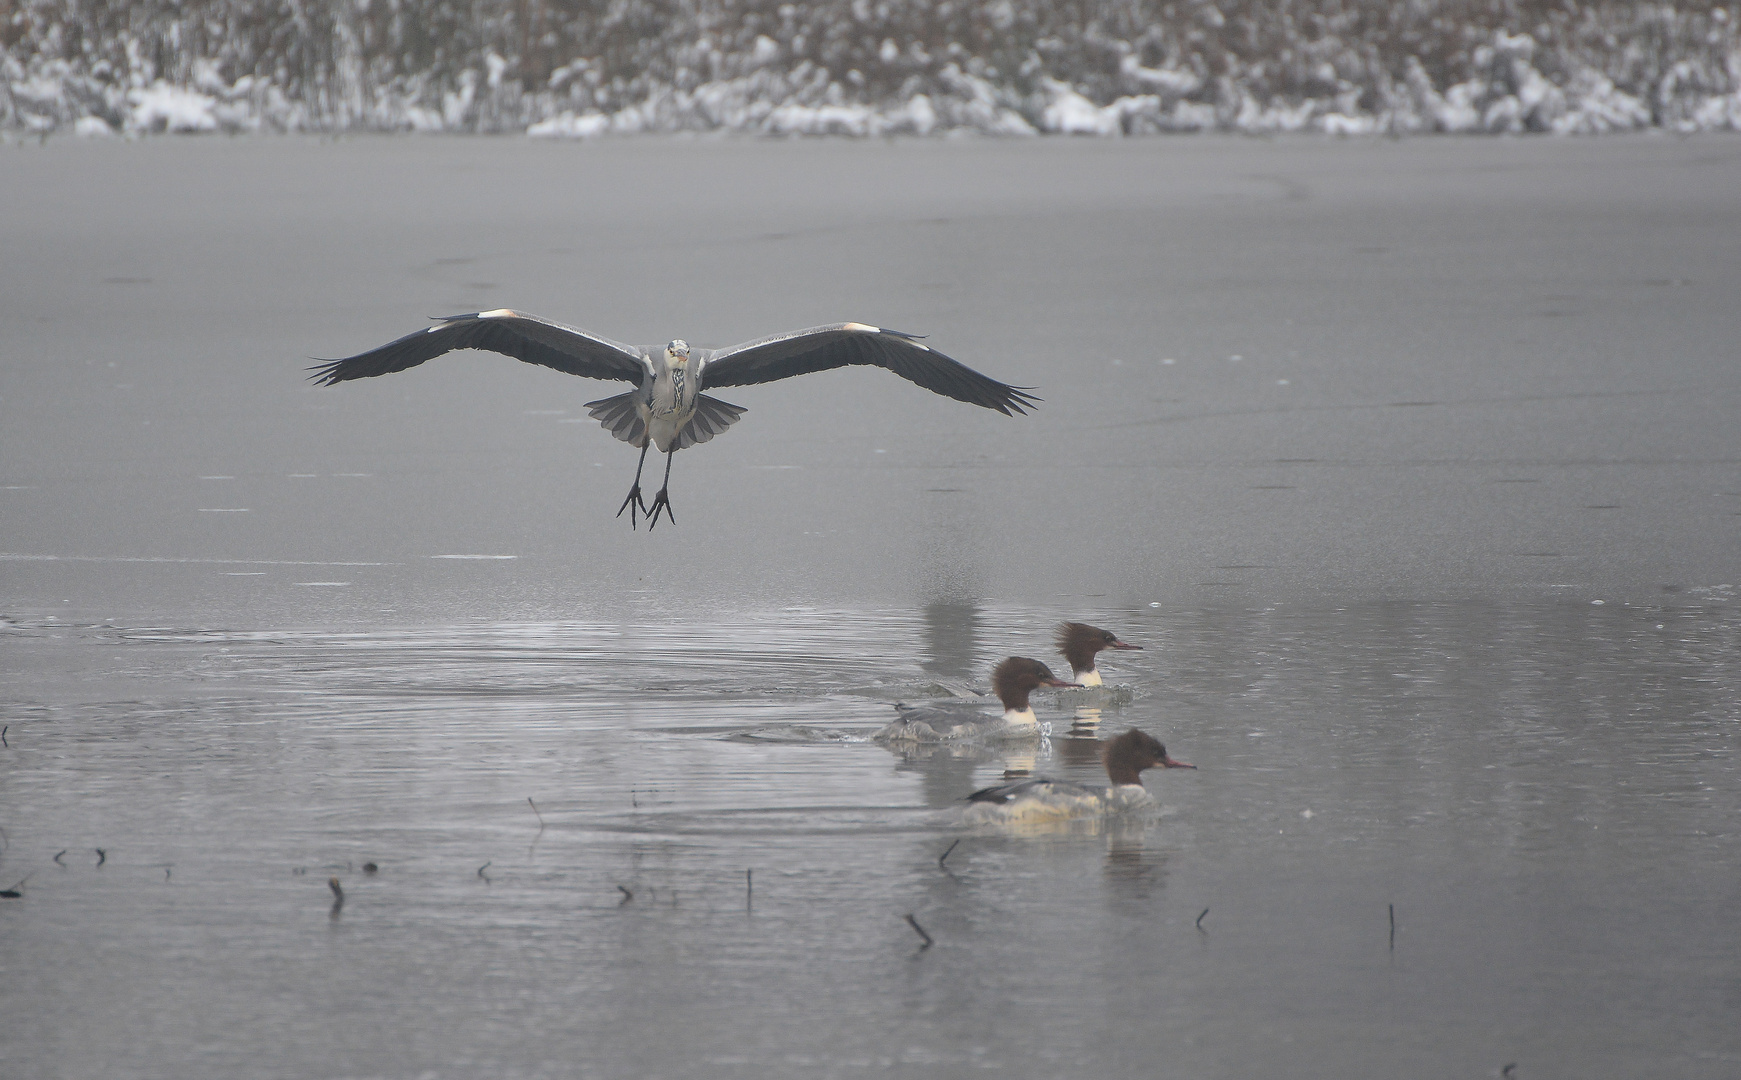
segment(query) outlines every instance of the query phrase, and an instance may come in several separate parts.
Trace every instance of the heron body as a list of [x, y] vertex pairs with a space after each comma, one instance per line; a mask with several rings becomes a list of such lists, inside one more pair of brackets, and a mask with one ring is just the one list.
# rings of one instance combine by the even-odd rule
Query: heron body
[[[671, 454], [722, 433], [748, 410], [701, 392], [719, 387], [749, 385], [844, 366], [880, 366], [933, 392], [1008, 415], [1023, 414], [1039, 400], [1021, 388], [998, 382], [921, 343], [917, 336], [860, 323], [834, 324], [765, 337], [720, 350], [694, 349], [679, 338], [656, 350], [631, 346], [507, 308], [443, 318], [435, 325], [359, 355], [320, 363], [313, 377], [321, 386], [401, 371], [453, 350], [470, 348], [496, 352], [583, 377], [632, 382], [636, 390], [587, 403], [585, 408], [615, 437], [643, 450], [633, 487], [618, 512], [647, 512], [651, 529], [662, 512], [672, 521], [668, 496]], [[648, 449], [655, 447], [667, 455], [666, 481], [650, 508], [642, 503], [639, 480]]]

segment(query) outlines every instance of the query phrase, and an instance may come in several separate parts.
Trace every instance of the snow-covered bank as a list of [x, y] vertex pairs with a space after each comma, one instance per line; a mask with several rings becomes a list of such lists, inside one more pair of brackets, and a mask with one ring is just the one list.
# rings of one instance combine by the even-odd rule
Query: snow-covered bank
[[1181, 131], [1388, 133], [1741, 129], [1741, 5], [1544, 2], [1540, 0], [1353, 0], [1051, 3], [1046, 0], [811, 0], [807, 2], [626, 0], [576, 10], [552, 0], [368, 0], [316, 4], [277, 0], [160, 0], [120, 6], [27, 0], [0, 8], [0, 132], [96, 134], [220, 131], [518, 131], [555, 138], [670, 131], [733, 131], [775, 135], [1122, 134]]

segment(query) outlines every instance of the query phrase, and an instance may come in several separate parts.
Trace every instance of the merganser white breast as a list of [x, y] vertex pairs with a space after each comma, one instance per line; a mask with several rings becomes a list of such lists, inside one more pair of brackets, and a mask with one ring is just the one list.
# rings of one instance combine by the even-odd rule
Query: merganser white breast
[[1154, 799], [1141, 784], [1141, 771], [1154, 767], [1195, 769], [1194, 765], [1170, 758], [1160, 741], [1134, 727], [1106, 744], [1102, 757], [1113, 786], [1104, 787], [1040, 778], [1035, 778], [982, 789], [965, 797], [972, 804], [963, 816], [967, 824], [1021, 824], [1113, 815], [1155, 806]]
[[[616, 516], [629, 509], [633, 528], [637, 513], [648, 514], [650, 531], [662, 513], [674, 524], [667, 493], [672, 453], [709, 440], [736, 422], [747, 410], [701, 393], [704, 389], [755, 384], [846, 366], [879, 366], [935, 393], [1010, 415], [1024, 414], [1040, 400], [1022, 388], [1000, 383], [921, 343], [919, 336], [857, 322], [834, 324], [764, 337], [719, 350], [693, 349], [681, 338], [657, 350], [633, 346], [506, 308], [441, 318], [436, 325], [360, 354], [318, 364], [312, 377], [320, 386], [397, 372], [459, 348], [492, 351], [582, 377], [631, 382], [638, 389], [584, 405], [613, 436], [643, 450], [633, 485]], [[649, 509], [641, 499], [640, 478], [649, 446], [667, 454], [665, 481]]]
[[1064, 622], [1056, 628], [1054, 644], [1071, 665], [1074, 680], [1085, 687], [1099, 687], [1104, 685], [1096, 663], [1096, 655], [1104, 649], [1139, 650], [1143, 647], [1122, 642], [1112, 632], [1080, 622]]
[[899, 717], [872, 736], [876, 741], [903, 743], [931, 743], [957, 741], [1030, 738], [1039, 736], [1039, 725], [1030, 704], [1030, 693], [1041, 685], [1065, 687], [1077, 685], [1058, 678], [1044, 664], [1031, 658], [1008, 657], [994, 669], [992, 680], [994, 692], [1004, 707], [1001, 715], [967, 701], [920, 705], [896, 704]]

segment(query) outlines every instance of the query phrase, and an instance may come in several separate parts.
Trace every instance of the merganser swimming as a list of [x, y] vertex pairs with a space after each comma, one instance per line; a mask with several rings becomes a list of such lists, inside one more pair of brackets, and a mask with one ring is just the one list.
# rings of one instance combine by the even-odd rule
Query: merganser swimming
[[1112, 784], [1110, 788], [1037, 778], [977, 790], [965, 798], [972, 804], [963, 816], [967, 824], [1013, 824], [1112, 815], [1154, 806], [1156, 802], [1141, 784], [1141, 771], [1153, 767], [1196, 769], [1194, 765], [1170, 758], [1160, 741], [1134, 727], [1106, 744], [1102, 758]]
[[1080, 622], [1064, 622], [1057, 627], [1054, 640], [1055, 646], [1072, 666], [1074, 680], [1085, 687], [1099, 687], [1104, 685], [1096, 665], [1096, 654], [1104, 649], [1141, 650], [1142, 647], [1121, 641], [1112, 632]]
[[1030, 692], [1040, 686], [1068, 687], [1078, 685], [1058, 678], [1040, 661], [1022, 657], [1008, 657], [994, 669], [992, 680], [994, 692], [1005, 708], [1001, 715], [990, 713], [968, 701], [920, 705], [896, 704], [900, 716], [872, 736], [876, 741], [929, 743], [946, 741], [1033, 737], [1039, 735], [1039, 727], [1030, 703]]
[[584, 405], [614, 437], [643, 449], [635, 480], [618, 513], [649, 513], [641, 498], [640, 477], [650, 445], [668, 455], [664, 484], [655, 497], [648, 518], [652, 529], [662, 513], [674, 523], [667, 494], [672, 453], [721, 434], [747, 410], [700, 393], [705, 389], [754, 384], [850, 365], [879, 366], [933, 392], [1008, 415], [1023, 414], [1040, 400], [1020, 388], [996, 381], [919, 342], [919, 336], [855, 322], [822, 326], [764, 337], [719, 350], [693, 349], [680, 338], [659, 349], [635, 347], [507, 308], [441, 318], [438, 324], [364, 353], [319, 364], [312, 378], [322, 385], [398, 372], [458, 348], [492, 351], [582, 377], [633, 382], [638, 389]]

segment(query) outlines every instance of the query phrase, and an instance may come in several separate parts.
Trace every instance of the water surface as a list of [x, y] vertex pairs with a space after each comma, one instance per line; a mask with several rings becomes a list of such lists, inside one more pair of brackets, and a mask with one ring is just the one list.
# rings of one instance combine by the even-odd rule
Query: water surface
[[[1741, 149], [1732, 138], [1728, 139], [778, 143], [656, 139], [559, 146], [516, 140], [213, 140], [7, 148], [0, 161], [0, 726], [0, 886], [24, 885], [0, 910], [0, 1072], [9, 1077], [407, 1077], [1300, 1076], [1730, 1077], [1741, 1069], [1737, 769], [1741, 496], [1732, 282], [1741, 277]], [[751, 413], [673, 467], [674, 525], [649, 534], [615, 518], [635, 456], [586, 419], [582, 403], [617, 389], [478, 354], [331, 390], [305, 384], [307, 358], [360, 351], [449, 313], [510, 305], [633, 341], [724, 343], [845, 318], [901, 328], [1046, 400], [1015, 420], [933, 397], [879, 371], [840, 371], [724, 395]], [[1086, 618], [1146, 647], [1105, 661], [1122, 697], [1038, 699], [1049, 740], [995, 754], [901, 757], [867, 740], [895, 703], [978, 683], [1001, 656], [1051, 654], [1051, 625]], [[1097, 738], [1136, 724], [1201, 769], [1149, 777], [1156, 818], [1024, 836], [959, 828], [960, 797], [1015, 770], [1095, 780]]]
[[[1723, 596], [1656, 608], [1473, 604], [1094, 612], [1145, 649], [1104, 665], [1132, 701], [1041, 700], [1052, 739], [996, 754], [905, 758], [867, 740], [895, 700], [938, 692], [936, 670], [983, 669], [1004, 649], [1041, 653], [1051, 611], [1017, 608], [748, 612], [723, 622], [583, 621], [324, 633], [15, 624], [5, 632], [13, 672], [53, 681], [80, 657], [102, 656], [103, 678], [62, 698], [10, 709], [6, 870], [31, 879], [5, 910], [10, 1075], [509, 1076], [954, 1075], [996, 1069], [1031, 1075], [1481, 1075], [1518, 1060], [1534, 1075], [1730, 1075], [1741, 1058], [1733, 915], [1740, 804], [1731, 766], [1741, 632]], [[1107, 733], [1143, 725], [1201, 770], [1148, 777], [1163, 807], [1158, 820], [1014, 835], [958, 827], [959, 798], [1017, 768], [1091, 781], [1099, 772], [1085, 719]], [[937, 942], [927, 950], [902, 917], [911, 913]], [[334, 911], [326, 879], [337, 876], [347, 900]]]

